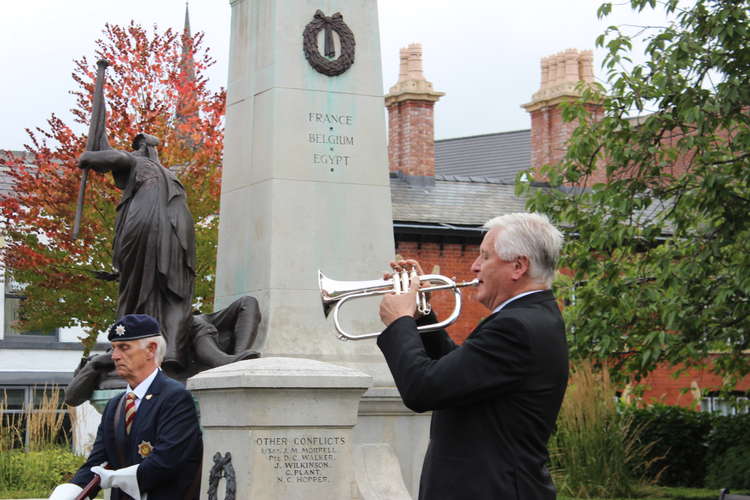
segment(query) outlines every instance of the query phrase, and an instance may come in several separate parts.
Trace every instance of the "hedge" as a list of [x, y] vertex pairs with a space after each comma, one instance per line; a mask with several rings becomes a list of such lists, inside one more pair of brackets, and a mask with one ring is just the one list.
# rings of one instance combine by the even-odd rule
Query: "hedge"
[[731, 416], [714, 418], [712, 430], [709, 436], [706, 457], [707, 467], [706, 486], [714, 488], [729, 487], [733, 489], [750, 488], [750, 413]]
[[647, 476], [661, 485], [674, 486], [743, 489], [750, 488], [750, 414], [724, 416], [673, 406], [655, 405], [645, 409], [627, 409], [633, 416], [640, 433], [639, 438], [643, 444], [651, 444], [648, 459]]

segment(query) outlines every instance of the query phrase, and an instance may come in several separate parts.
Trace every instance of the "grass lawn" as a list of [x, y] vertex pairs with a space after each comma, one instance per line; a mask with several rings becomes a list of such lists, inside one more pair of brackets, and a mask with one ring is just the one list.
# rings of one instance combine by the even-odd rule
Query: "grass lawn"
[[[716, 489], [707, 489], [689, 488], [669, 487], [647, 486], [639, 489], [639, 495], [634, 499], [641, 500], [718, 500], [720, 491]], [[732, 491], [733, 494], [737, 494], [750, 495], [750, 491]], [[558, 500], [580, 500], [570, 497], [558, 496]], [[631, 499], [608, 499], [611, 500], [633, 500]], [[590, 500], [600, 500], [598, 499], [587, 499]]]

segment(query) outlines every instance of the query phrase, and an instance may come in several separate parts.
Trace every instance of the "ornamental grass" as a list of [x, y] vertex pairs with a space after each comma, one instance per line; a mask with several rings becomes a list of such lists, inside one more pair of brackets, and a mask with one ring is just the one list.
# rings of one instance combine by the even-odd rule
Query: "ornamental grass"
[[572, 368], [569, 383], [557, 423], [557, 428], [549, 442], [551, 466], [556, 485], [561, 496], [577, 498], [628, 498], [634, 496], [638, 488], [643, 482], [643, 470], [650, 444], [639, 444], [639, 431], [633, 427], [633, 419], [619, 411], [616, 399], [616, 388], [612, 383], [606, 368], [595, 369], [590, 362], [583, 361]]

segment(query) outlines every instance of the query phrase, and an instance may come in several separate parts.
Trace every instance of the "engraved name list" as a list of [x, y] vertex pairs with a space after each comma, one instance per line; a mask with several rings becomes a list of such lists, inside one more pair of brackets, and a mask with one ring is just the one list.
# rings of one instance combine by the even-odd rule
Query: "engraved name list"
[[255, 443], [259, 448], [261, 453], [271, 465], [274, 470], [277, 483], [331, 483], [331, 474], [340, 451], [346, 443], [346, 436], [308, 436], [272, 436], [256, 438]]

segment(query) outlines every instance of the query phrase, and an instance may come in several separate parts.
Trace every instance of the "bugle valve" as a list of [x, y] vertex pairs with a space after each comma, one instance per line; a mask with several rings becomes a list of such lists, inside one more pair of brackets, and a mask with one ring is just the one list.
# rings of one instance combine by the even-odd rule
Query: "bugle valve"
[[[326, 317], [332, 315], [335, 329], [340, 340], [359, 340], [377, 337], [381, 332], [366, 333], [357, 335], [346, 332], [341, 325], [339, 317], [339, 310], [345, 302], [355, 299], [393, 293], [405, 293], [409, 290], [411, 278], [415, 271], [405, 271], [395, 272], [390, 279], [362, 281], [339, 281], [328, 278], [322, 272], [318, 270], [319, 285], [324, 313]], [[466, 282], [457, 282], [444, 276], [435, 274], [419, 275], [420, 288], [417, 294], [417, 310], [422, 315], [429, 314], [431, 308], [427, 298], [427, 294], [439, 290], [453, 290], [455, 302], [453, 312], [444, 320], [434, 324], [419, 326], [418, 330], [424, 332], [436, 331], [444, 328], [455, 322], [459, 318], [461, 307], [461, 293], [460, 288], [468, 286], [477, 286], [479, 279]]]

